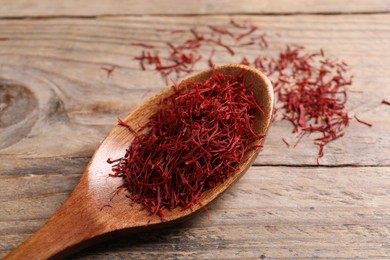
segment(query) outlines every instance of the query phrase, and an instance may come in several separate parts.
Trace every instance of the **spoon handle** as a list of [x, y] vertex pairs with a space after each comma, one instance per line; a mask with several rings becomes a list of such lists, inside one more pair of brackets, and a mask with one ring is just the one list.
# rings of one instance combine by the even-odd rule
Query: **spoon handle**
[[94, 212], [89, 202], [80, 196], [79, 196], [78, 192], [74, 192], [72, 195], [54, 215], [48, 220], [44, 226], [29, 239], [4, 258], [5, 259], [45, 259], [62, 258], [76, 251], [77, 251], [77, 246], [86, 241], [101, 234], [102, 233], [98, 223], [96, 220]]

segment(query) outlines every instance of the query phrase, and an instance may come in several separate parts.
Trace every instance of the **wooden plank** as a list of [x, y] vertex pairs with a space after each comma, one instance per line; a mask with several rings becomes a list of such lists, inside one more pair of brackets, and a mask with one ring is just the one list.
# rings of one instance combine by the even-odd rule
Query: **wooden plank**
[[[155, 29], [182, 29], [196, 26], [201, 30], [206, 30], [208, 24], [227, 25], [231, 17], [222, 16], [179, 17], [113, 17], [102, 19], [53, 19], [31, 20], [0, 20], [0, 78], [4, 86], [13, 82], [20, 87], [18, 95], [32, 107], [13, 106], [8, 115], [16, 121], [3, 126], [0, 138], [1, 169], [16, 167], [13, 159], [62, 158], [83, 158], [90, 157], [117, 120], [145, 99], [165, 87], [165, 81], [154, 71], [142, 72], [133, 57], [141, 52], [140, 48], [128, 45], [132, 42], [151, 42], [156, 45], [158, 51], [166, 51], [165, 42], [177, 40], [179, 36]], [[251, 17], [254, 23], [260, 25], [274, 47], [268, 51], [270, 55], [286, 44], [294, 43], [304, 45], [313, 51], [323, 48], [330, 56], [343, 59], [351, 65], [354, 76], [353, 90], [364, 92], [351, 93], [347, 104], [351, 118], [355, 114], [373, 124], [371, 128], [353, 121], [347, 130], [345, 136], [326, 147], [325, 156], [320, 163], [324, 165], [390, 165], [390, 157], [382, 151], [390, 150], [390, 140], [386, 137], [390, 126], [388, 106], [381, 104], [381, 100], [390, 96], [390, 79], [387, 75], [387, 69], [390, 65], [390, 39], [389, 14], [375, 15], [319, 16], [304, 15], [298, 16], [267, 16]], [[255, 163], [263, 165], [315, 165], [318, 149], [310, 139], [305, 139], [295, 148], [287, 148], [281, 139], [285, 136], [292, 144], [296, 140], [290, 124], [279, 119], [272, 124], [264, 151]], [[215, 63], [220, 64], [240, 62], [242, 55], [255, 56], [261, 52], [250, 46], [239, 50], [235, 56], [221, 54], [215, 56]], [[100, 67], [113, 65], [119, 66], [109, 79]], [[206, 45], [201, 54], [207, 57], [212, 47]], [[197, 71], [208, 68], [206, 61], [198, 66]], [[2, 87], [5, 94], [16, 87]], [[247, 18], [236, 16], [239, 21]]]
[[[138, 259], [142, 258], [239, 258], [258, 258], [263, 255], [268, 258], [284, 258], [295, 257], [300, 259], [309, 258], [358, 258], [385, 259], [390, 253], [390, 211], [389, 202], [390, 167], [339, 167], [330, 169], [325, 167], [263, 167], [257, 166], [250, 169], [246, 175], [209, 208], [211, 219], [204, 213], [174, 228], [143, 234], [139, 234], [117, 239], [85, 250], [76, 255], [76, 259], [91, 259], [112, 257]], [[79, 178], [79, 174], [38, 175], [15, 178], [11, 176], [0, 177], [0, 206], [2, 210], [0, 214], [0, 258], [36, 231], [66, 198]]]
[[44, 0], [42, 1], [20, 0], [3, 0], [0, 10], [0, 17], [33, 17], [56, 16], [87, 16], [124, 15], [186, 15], [219, 14], [285, 14], [308, 13], [362, 13], [389, 12], [390, 5], [388, 0], [371, 0], [373, 1], [361, 0], [352, 1], [344, 0], [336, 0], [318, 1], [302, 0], [290, 1], [286, 0], [260, 1], [255, 0], [231, 1], [227, 0], [217, 1], [188, 1], [184, 4], [182, 1], [174, 0], [154, 1], [116, 0], [118, 1], [102, 0], [96, 1], [92, 4], [86, 4], [77, 0], [59, 1]]
[[[389, 107], [381, 104], [381, 100], [390, 97], [388, 70], [390, 66], [390, 16], [386, 14], [371, 15], [233, 16], [237, 20], [251, 19], [266, 32], [273, 44], [280, 46], [289, 43], [303, 44], [313, 51], [322, 48], [331, 55], [347, 61], [352, 67], [355, 76], [353, 89], [364, 93], [350, 93], [348, 110], [373, 124], [370, 128], [352, 121], [345, 137], [327, 146], [326, 155], [321, 162], [325, 167], [315, 167], [317, 148], [306, 138], [295, 148], [287, 149], [281, 140], [282, 136], [294, 142], [289, 123], [278, 120], [273, 123], [264, 149], [253, 168], [228, 192], [210, 208], [211, 220], [205, 213], [175, 228], [118, 239], [82, 252], [75, 257], [82, 259], [111, 258], [206, 258], [275, 258], [322, 259], [353, 258], [387, 259], [390, 254], [390, 210], [389, 205], [390, 159], [386, 152], [390, 149], [389, 130]], [[92, 154], [119, 117], [123, 116], [140, 102], [165, 86], [164, 81], [153, 71], [141, 72], [138, 63], [131, 58], [141, 51], [128, 43], [150, 41], [162, 52], [166, 41], [175, 40], [177, 36], [156, 29], [182, 29], [197, 26], [204, 31], [208, 24], [227, 25], [231, 16], [205, 16], [101, 17], [97, 19], [67, 18], [22, 20], [18, 19], [0, 19], [0, 93], [5, 97], [0, 103], [0, 232], [0, 258], [37, 231], [69, 195]], [[18, 12], [5, 0], [0, 10], [10, 17], [20, 16], [109, 15], [109, 7], [106, 13], [94, 14], [100, 7], [70, 11], [67, 0], [59, 10], [54, 2], [33, 5], [25, 1]], [[380, 9], [374, 1], [370, 9], [361, 1], [342, 5], [345, 11], [387, 12], [384, 0]], [[239, 62], [241, 55], [257, 55], [258, 50], [249, 47], [240, 49], [236, 56], [221, 55], [216, 57], [217, 64]], [[108, 79], [101, 66], [118, 65], [118, 69]], [[315, 3], [328, 11], [337, 5], [327, 6]], [[295, 2], [291, 4], [289, 13], [294, 11]], [[202, 54], [207, 55], [211, 48], [207, 47]], [[208, 68], [205, 62], [197, 70]], [[281, 3], [273, 0], [269, 5]], [[2, 112], [5, 104], [8, 112]], [[208, 14], [213, 10], [205, 8]]]

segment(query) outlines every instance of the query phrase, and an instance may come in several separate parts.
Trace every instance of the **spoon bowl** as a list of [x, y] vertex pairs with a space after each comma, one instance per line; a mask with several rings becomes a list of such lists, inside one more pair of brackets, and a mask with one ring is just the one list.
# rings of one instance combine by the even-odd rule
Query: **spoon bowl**
[[[62, 258], [90, 245], [112, 237], [118, 235], [140, 232], [170, 226], [189, 218], [201, 210], [224, 192], [245, 173], [258, 155], [259, 149], [249, 150], [239, 166], [239, 170], [230, 176], [226, 181], [207, 191], [203, 192], [199, 200], [201, 202], [188, 209], [176, 208], [171, 211], [167, 210], [164, 213], [166, 221], [162, 221], [158, 216], [150, 218], [150, 212], [141, 205], [137, 204], [132, 205], [129, 199], [122, 193], [112, 197], [113, 193], [122, 182], [122, 178], [114, 178], [107, 176], [111, 171], [111, 165], [106, 162], [108, 158], [118, 158], [123, 156], [124, 152], [130, 145], [134, 137], [125, 127], [115, 126], [94, 154], [79, 182], [69, 198], [38, 232], [8, 255], [4, 259], [35, 259]], [[254, 126], [255, 132], [261, 136], [266, 134], [272, 119], [273, 103], [273, 91], [271, 83], [260, 71], [244, 65], [226, 65], [202, 72], [183, 81], [178, 87], [187, 82], [204, 82], [217, 72], [227, 75], [236, 75], [242, 71], [246, 71], [245, 85], [249, 86], [255, 97], [256, 101], [264, 111], [264, 115], [260, 113], [255, 115]], [[164, 91], [148, 100], [128, 115], [124, 121], [131, 125], [144, 125], [158, 109], [162, 98], [172, 95], [175, 91], [173, 87], [168, 87]], [[251, 145], [261, 145], [264, 141], [264, 137], [252, 141]]]

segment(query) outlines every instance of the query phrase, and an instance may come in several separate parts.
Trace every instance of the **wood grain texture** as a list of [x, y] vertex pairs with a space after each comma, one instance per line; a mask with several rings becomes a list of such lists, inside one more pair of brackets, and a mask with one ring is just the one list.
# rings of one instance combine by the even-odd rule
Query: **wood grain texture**
[[[79, 253], [76, 258], [84, 259], [116, 257], [124, 257], [132, 259], [159, 258], [200, 258], [204, 259], [217, 258], [258, 258], [263, 254], [268, 258], [350, 258], [359, 257], [372, 259], [381, 257], [385, 259], [390, 253], [390, 221], [388, 217], [390, 213], [389, 201], [390, 167], [345, 167], [334, 168], [331, 172], [328, 168], [306, 167], [262, 167], [258, 166], [250, 169], [248, 173], [225, 194], [210, 207], [211, 220], [205, 213], [177, 227], [149, 233], [134, 235], [106, 243]], [[3, 224], [0, 231], [3, 254], [20, 243], [33, 233], [59, 205], [67, 196], [78, 179], [78, 174], [66, 175], [23, 177], [15, 179], [1, 178], [1, 190], [10, 191], [12, 186], [22, 186], [28, 181], [32, 187], [46, 188], [28, 193], [28, 188], [19, 192], [27, 196], [18, 196], [2, 207], [8, 208], [8, 215], [1, 218]], [[19, 214], [16, 208], [23, 210], [24, 214]], [[46, 190], [55, 192], [48, 196]], [[0, 199], [4, 202], [4, 194]], [[61, 188], [58, 183], [64, 184]]]
[[[143, 100], [164, 88], [166, 83], [153, 71], [140, 72], [139, 63], [132, 58], [140, 53], [140, 48], [130, 46], [130, 42], [142, 42], [149, 41], [157, 46], [160, 51], [164, 51], [166, 41], [174, 40], [177, 36], [164, 32], [155, 32], [159, 28], [187, 28], [197, 25], [202, 31], [209, 23], [219, 25], [229, 23], [230, 17], [209, 16], [205, 17], [124, 17], [87, 20], [81, 19], [47, 19], [30, 21], [8, 20], [0, 21], [0, 38], [7, 39], [0, 42], [1, 71], [0, 78], [25, 86], [36, 100], [36, 106], [22, 121], [3, 128], [2, 140], [14, 140], [2, 145], [0, 161], [18, 155], [28, 158], [63, 157], [69, 158], [90, 156], [115, 123], [117, 117], [122, 117]], [[289, 43], [303, 44], [313, 51], [323, 48], [330, 56], [344, 59], [351, 65], [354, 78], [353, 90], [364, 93], [351, 93], [347, 104], [351, 117], [355, 114], [373, 124], [372, 129], [353, 121], [346, 132], [347, 136], [328, 145], [321, 163], [325, 165], [390, 165], [390, 157], [376, 151], [390, 150], [390, 139], [386, 138], [390, 127], [388, 106], [381, 104], [382, 99], [390, 96], [390, 79], [387, 75], [387, 69], [390, 65], [390, 32], [389, 15], [317, 16], [251, 17], [253, 22], [263, 27], [273, 45], [281, 47]], [[281, 140], [283, 136], [293, 144], [295, 137], [288, 122], [278, 120], [274, 123], [266, 144], [268, 148], [255, 163], [266, 165], [292, 165], [296, 164], [315, 165], [318, 149], [310, 139], [305, 139], [295, 148], [287, 149]], [[215, 57], [216, 64], [222, 64], [240, 62], [242, 54], [248, 56], [259, 54], [255, 48], [241, 48], [236, 56], [220, 55]], [[101, 66], [118, 65], [113, 75], [108, 79]], [[198, 66], [198, 71], [209, 68], [206, 61]], [[32, 152], [25, 147], [35, 147]], [[278, 31], [283, 37], [275, 36]], [[270, 53], [277, 51], [271, 48]], [[204, 56], [210, 55], [205, 51]], [[236, 19], [245, 19], [240, 16]]]
[[[388, 259], [390, 254], [390, 167], [390, 107], [382, 104], [381, 99], [390, 99], [390, 79], [387, 74], [390, 63], [390, 14], [360, 14], [356, 15], [250, 15], [232, 16], [237, 20], [250, 19], [265, 31], [273, 44], [280, 46], [289, 43], [303, 44], [311, 50], [324, 49], [329, 55], [343, 59], [351, 65], [354, 79], [353, 89], [364, 93], [351, 93], [347, 105], [350, 112], [373, 124], [371, 128], [352, 121], [345, 137], [328, 145], [321, 167], [316, 166], [317, 148], [306, 138], [295, 148], [286, 148], [280, 138], [294, 140], [289, 123], [278, 120], [273, 123], [263, 151], [256, 161], [256, 165], [227, 193], [210, 208], [211, 220], [204, 214], [175, 228], [118, 239], [84, 251], [74, 257], [81, 259], [127, 258], [132, 259], [159, 258], [204, 258], [255, 258], [340, 259], [349, 258]], [[38, 230], [65, 200], [75, 186], [94, 151], [116, 122], [117, 117], [122, 117], [144, 100], [165, 87], [164, 81], [153, 71], [140, 72], [139, 64], [131, 58], [141, 51], [128, 43], [149, 41], [156, 45], [158, 50], [164, 50], [164, 41], [173, 40], [175, 36], [155, 29], [181, 29], [196, 26], [203, 30], [209, 24], [221, 25], [229, 22], [231, 12], [270, 13], [319, 12], [388, 12], [388, 1], [356, 1], [337, 5], [330, 1], [318, 6], [310, 1], [299, 1], [283, 6], [277, 1], [267, 2], [274, 10], [242, 2], [242, 8], [213, 10], [206, 2], [197, 2], [199, 9], [175, 9], [170, 5], [152, 9], [146, 1], [131, 8], [121, 2], [87, 8], [76, 1], [62, 1], [61, 9], [58, 2], [6, 1], [0, 7], [0, 17], [42, 17], [38, 19], [0, 19], [0, 131], [0, 257], [5, 255]], [[216, 64], [239, 62], [241, 54], [256, 55], [257, 51], [249, 46], [240, 50], [235, 57], [216, 56]], [[100, 67], [113, 65], [119, 66], [109, 79]], [[157, 14], [158, 8], [171, 16], [116, 16], [127, 14]], [[175, 16], [174, 14], [202, 13], [206, 16]], [[72, 18], [44, 18], [50, 16], [76, 16]], [[97, 15], [113, 15], [109, 17], [93, 18]], [[205, 62], [198, 70], [208, 68]], [[141, 13], [141, 8], [151, 12]]]
[[190, 1], [182, 2], [175, 0], [151, 1], [121, 0], [112, 1], [108, 0], [99, 0], [91, 2], [86, 2], [74, 0], [63, 1], [55, 0], [43, 0], [39, 1], [21, 0], [2, 0], [2, 4], [0, 8], [0, 17], [26, 17], [59, 16], [89, 16], [134, 15], [187, 15], [220, 14], [285, 14], [308, 13], [372, 13], [379, 12], [381, 13], [390, 11], [390, 2], [387, 0], [357, 0], [353, 1], [345, 0], [333, 0], [321, 1], [299, 0], [294, 1], [284, 0], [251, 0], [235, 1], [225, 0], [215, 1], [211, 0], [199, 1]]

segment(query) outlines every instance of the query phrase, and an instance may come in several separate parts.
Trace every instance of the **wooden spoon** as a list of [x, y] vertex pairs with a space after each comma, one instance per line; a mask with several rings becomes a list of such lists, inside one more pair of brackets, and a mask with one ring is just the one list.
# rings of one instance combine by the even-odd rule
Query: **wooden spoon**
[[[146, 231], [151, 229], [160, 228], [175, 224], [187, 218], [200, 211], [202, 207], [198, 204], [187, 210], [179, 208], [165, 212], [166, 221], [162, 222], [159, 217], [152, 218], [149, 225], [150, 213], [139, 205], [130, 206], [130, 202], [128, 198], [121, 194], [110, 201], [112, 194], [121, 183], [121, 178], [107, 177], [111, 170], [111, 165], [106, 162], [107, 158], [118, 158], [123, 156], [125, 149], [129, 147], [133, 137], [126, 128], [117, 125], [98, 148], [88, 165], [78, 184], [69, 198], [38, 232], [8, 255], [4, 259], [35, 259], [62, 258], [90, 245], [117, 235]], [[255, 131], [261, 135], [265, 135], [271, 122], [273, 107], [273, 90], [270, 81], [259, 71], [244, 65], [226, 65], [202, 72], [182, 82], [204, 82], [212, 76], [215, 71], [228, 75], [236, 75], [243, 70], [247, 71], [246, 85], [250, 85], [258, 104], [263, 108], [265, 115], [259, 113], [255, 119]], [[214, 188], [203, 193], [200, 199], [201, 204], [206, 206], [219, 196], [244, 174], [258, 155], [258, 149], [248, 152], [238, 171], [225, 181]], [[130, 113], [124, 120], [132, 126], [142, 125], [147, 122], [149, 117], [155, 113], [158, 108], [159, 100], [174, 93], [174, 89], [170, 87], [155, 96]], [[263, 143], [264, 138], [252, 142], [255, 146]], [[105, 207], [108, 203], [111, 207]]]

